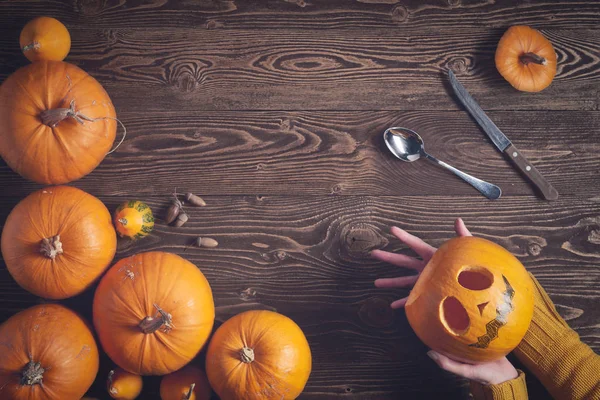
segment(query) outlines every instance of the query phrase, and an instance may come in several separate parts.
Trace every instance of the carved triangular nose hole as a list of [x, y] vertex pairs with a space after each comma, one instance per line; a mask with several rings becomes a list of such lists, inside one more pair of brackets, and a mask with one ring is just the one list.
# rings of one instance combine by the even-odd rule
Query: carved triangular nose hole
[[485, 308], [488, 304], [490, 302], [486, 302], [482, 303], [477, 305], [477, 306], [479, 310], [481, 317], [483, 314], [483, 312]]

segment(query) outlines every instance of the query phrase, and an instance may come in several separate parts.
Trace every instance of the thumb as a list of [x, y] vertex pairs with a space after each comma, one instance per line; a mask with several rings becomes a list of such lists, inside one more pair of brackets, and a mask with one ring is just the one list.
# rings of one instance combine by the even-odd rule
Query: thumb
[[444, 370], [455, 374], [468, 379], [473, 379], [474, 374], [475, 372], [474, 368], [476, 368], [474, 365], [458, 362], [447, 357], [441, 354], [434, 351], [429, 351], [427, 354], [438, 366]]
[[454, 226], [457, 236], [473, 236], [467, 228], [462, 218], [458, 218], [455, 222]]

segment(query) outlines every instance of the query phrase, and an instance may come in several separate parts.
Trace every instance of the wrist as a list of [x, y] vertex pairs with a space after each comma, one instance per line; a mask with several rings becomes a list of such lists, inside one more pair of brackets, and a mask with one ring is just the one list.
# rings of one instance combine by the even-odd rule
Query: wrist
[[500, 369], [497, 373], [492, 375], [487, 383], [484, 384], [491, 385], [498, 385], [503, 383], [509, 381], [513, 380], [517, 378], [519, 374], [518, 372], [514, 367], [508, 360], [504, 359], [505, 361]]
[[517, 377], [498, 384], [489, 384], [485, 385], [475, 381], [470, 381], [470, 387], [473, 398], [478, 399], [528, 399], [525, 375], [522, 371], [517, 370]]

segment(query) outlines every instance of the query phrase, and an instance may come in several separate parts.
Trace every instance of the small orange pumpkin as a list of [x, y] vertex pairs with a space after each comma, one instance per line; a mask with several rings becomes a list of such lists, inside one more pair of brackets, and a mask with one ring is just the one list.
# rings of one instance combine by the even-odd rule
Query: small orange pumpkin
[[32, 307], [13, 316], [0, 326], [0, 398], [14, 400], [51, 400], [80, 399], [92, 384], [98, 371], [99, 363], [98, 349], [91, 331], [83, 320], [74, 312], [59, 304], [43, 304]]
[[128, 237], [132, 239], [137, 239], [145, 237], [153, 230], [154, 224], [154, 219], [153, 214], [150, 208], [146, 203], [139, 201], [131, 200], [123, 203], [116, 209], [113, 220], [118, 234], [122, 237]]
[[209, 344], [206, 361], [206, 370], [210, 384], [222, 400], [251, 399], [276, 400], [287, 400], [296, 399], [304, 389], [310, 374], [312, 365], [310, 347], [300, 327], [288, 317], [271, 311], [254, 310], [239, 314], [226, 321], [215, 333]]
[[143, 386], [143, 382], [141, 376], [130, 373], [120, 368], [116, 368], [110, 371], [107, 380], [107, 389], [109, 394], [113, 399], [122, 400], [133, 400], [137, 398], [141, 392]]
[[0, 138], [0, 155], [11, 168], [25, 178], [43, 184], [63, 184], [80, 178], [86, 175], [99, 165], [109, 151], [115, 139], [116, 129], [115, 110], [107, 93], [95, 79], [76, 66], [58, 61], [39, 61], [19, 69], [7, 78], [0, 87], [0, 124], [2, 131]]
[[557, 68], [557, 56], [551, 43], [538, 31], [527, 26], [513, 26], [506, 31], [499, 42], [495, 55], [495, 63], [499, 72], [510, 84], [518, 90], [529, 92], [538, 92], [549, 86], [555, 76]]
[[64, 299], [83, 292], [101, 275], [111, 262], [116, 252], [116, 234], [112, 224], [110, 213], [99, 199], [79, 189], [66, 186], [57, 186], [44, 189], [34, 192], [21, 201], [10, 213], [3, 228], [1, 240], [1, 251], [9, 272], [20, 286], [38, 296], [53, 299]]
[[502, 358], [516, 347], [525, 335], [533, 315], [534, 288], [531, 279], [522, 264], [509, 252], [502, 247], [485, 239], [473, 237], [457, 237], [443, 244], [437, 251], [424, 269], [409, 296], [405, 307], [408, 320], [415, 333], [429, 347], [456, 360], [472, 363], [490, 361]]
[[192, 365], [188, 365], [183, 368], [162, 378], [160, 386], [160, 395], [162, 400], [210, 400], [212, 391], [207, 379], [205, 372], [199, 368]]
[[212, 292], [207, 280], [195, 265], [175, 254], [160, 252], [146, 252], [123, 259], [110, 268], [98, 284], [93, 303], [93, 318], [98, 336], [104, 350], [115, 363], [127, 371], [140, 375], [162, 375], [176, 371], [191, 361], [207, 341], [212, 329], [215, 313]]
[[61, 61], [68, 55], [71, 45], [71, 40], [70, 35], [67, 29], [61, 22], [54, 18], [42, 16], [29, 21], [22, 30], [20, 36], [20, 45], [24, 55], [31, 61], [47, 60], [56, 61]]

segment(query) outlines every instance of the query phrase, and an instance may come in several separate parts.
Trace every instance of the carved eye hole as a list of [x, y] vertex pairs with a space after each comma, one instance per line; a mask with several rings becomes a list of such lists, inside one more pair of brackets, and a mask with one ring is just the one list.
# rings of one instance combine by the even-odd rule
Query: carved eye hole
[[464, 267], [457, 277], [458, 283], [463, 287], [470, 290], [483, 290], [487, 289], [492, 286], [494, 279], [493, 274], [485, 268], [481, 267]]
[[448, 331], [457, 336], [463, 335], [468, 331], [470, 324], [470, 318], [465, 308], [457, 298], [451, 296], [444, 299], [441, 304], [440, 315], [442, 324], [445, 326]]

